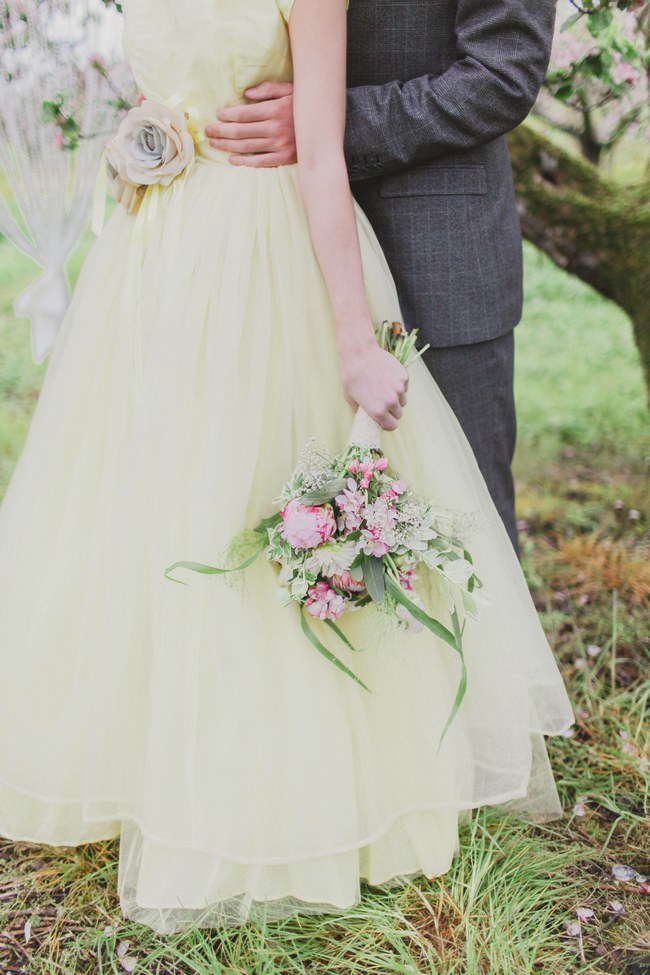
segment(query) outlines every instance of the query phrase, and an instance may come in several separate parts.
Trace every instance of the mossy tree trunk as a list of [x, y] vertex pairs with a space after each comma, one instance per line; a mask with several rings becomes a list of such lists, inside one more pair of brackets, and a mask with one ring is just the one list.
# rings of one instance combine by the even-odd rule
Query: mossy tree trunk
[[617, 303], [630, 317], [644, 372], [649, 406], [650, 402], [650, 174], [640, 186], [628, 187], [619, 185], [603, 177], [592, 163], [558, 147], [555, 143], [524, 124], [510, 133], [509, 140], [520, 214], [524, 236], [548, 254], [556, 264], [589, 284], [605, 297]]

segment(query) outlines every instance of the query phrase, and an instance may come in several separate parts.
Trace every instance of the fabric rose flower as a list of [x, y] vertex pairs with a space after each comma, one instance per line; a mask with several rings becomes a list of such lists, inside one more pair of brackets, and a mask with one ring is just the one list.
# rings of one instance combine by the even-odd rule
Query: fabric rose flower
[[123, 205], [129, 214], [136, 214], [146, 190], [146, 186], [137, 186], [123, 179], [119, 170], [119, 161], [109, 146], [106, 156], [106, 171], [109, 190], [115, 200]]
[[111, 194], [131, 213], [136, 213], [148, 185], [159, 184], [166, 187], [191, 165], [195, 157], [195, 141], [185, 116], [171, 109], [167, 105], [145, 99], [142, 103], [130, 110], [122, 121], [115, 136], [106, 148], [106, 171]]
[[296, 499], [292, 499], [281, 512], [282, 522], [282, 534], [294, 550], [310, 549], [330, 540], [336, 532], [336, 524], [333, 510], [331, 505], [314, 506], [305, 506]]

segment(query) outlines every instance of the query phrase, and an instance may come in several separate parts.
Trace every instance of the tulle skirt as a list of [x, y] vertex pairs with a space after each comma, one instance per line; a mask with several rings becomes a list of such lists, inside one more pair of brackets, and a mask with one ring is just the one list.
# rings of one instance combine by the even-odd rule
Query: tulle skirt
[[[0, 511], [0, 714], [0, 835], [61, 846], [120, 836], [118, 890], [123, 913], [162, 932], [311, 911], [344, 911], [359, 901], [361, 880], [377, 886], [446, 872], [458, 848], [458, 823], [474, 807], [496, 803], [534, 822], [562, 815], [543, 736], [564, 732], [574, 721], [571, 706], [518, 563], [459, 424], [422, 362], [413, 363], [406, 411], [397, 431], [383, 436], [389, 460], [416, 491], [467, 517], [476, 567], [491, 601], [466, 628], [467, 695], [437, 755], [438, 741], [458, 688], [459, 660], [453, 651], [428, 632], [406, 634], [376, 607], [345, 616], [340, 624], [360, 652], [349, 651], [318, 621], [319, 636], [367, 683], [367, 693], [316, 652], [302, 632], [298, 609], [278, 601], [276, 568], [261, 559], [244, 573], [227, 577], [185, 576], [186, 587], [165, 580], [164, 569], [181, 558], [218, 565], [234, 535], [275, 511], [273, 501], [309, 436], [336, 452], [345, 445], [354, 413], [342, 394], [331, 307], [313, 249], [293, 167], [246, 171], [201, 158], [183, 186], [163, 193], [158, 210], [137, 222], [118, 206], [86, 261], [48, 369], [27, 440]], [[401, 319], [394, 284], [372, 229], [361, 211], [357, 212], [368, 296], [375, 321]], [[446, 611], [435, 581], [424, 575], [419, 586], [430, 611]]]

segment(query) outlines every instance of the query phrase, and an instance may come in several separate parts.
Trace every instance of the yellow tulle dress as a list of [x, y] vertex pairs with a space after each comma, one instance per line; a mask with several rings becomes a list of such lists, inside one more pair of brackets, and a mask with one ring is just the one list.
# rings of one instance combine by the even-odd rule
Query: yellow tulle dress
[[[459, 657], [429, 632], [406, 633], [372, 607], [344, 617], [339, 625], [362, 651], [354, 654], [337, 641], [335, 651], [372, 689], [366, 692], [315, 651], [302, 632], [298, 607], [280, 603], [276, 568], [265, 560], [227, 578], [193, 575], [185, 587], [166, 580], [163, 570], [179, 558], [216, 565], [236, 533], [275, 511], [273, 502], [308, 438], [315, 437], [335, 453], [345, 446], [354, 414], [342, 393], [330, 303], [312, 245], [294, 166], [266, 169], [235, 168], [204, 142], [189, 174], [161, 191], [156, 209], [140, 222], [118, 205], [89, 253], [53, 352], [27, 440], [0, 510], [0, 835], [59, 846], [120, 837], [118, 890], [122, 913], [161, 932], [305, 912], [341, 912], [359, 902], [363, 881], [378, 886], [446, 872], [459, 849], [458, 826], [473, 808], [492, 803], [533, 822], [563, 815], [543, 736], [563, 733], [573, 722], [572, 708], [518, 562], [462, 430], [426, 368], [419, 360], [412, 365], [407, 408], [398, 430], [383, 436], [383, 448], [410, 487], [460, 516], [490, 603], [465, 630], [468, 691], [437, 755], [437, 744], [459, 683]], [[292, 78], [287, 22], [291, 0], [125, 0], [125, 46], [140, 89], [151, 100], [183, 99], [204, 127], [219, 107], [243, 99], [243, 89], [266, 78]], [[372, 228], [357, 210], [368, 299], [376, 322], [401, 319], [394, 283]], [[421, 579], [428, 609], [436, 610], [435, 582]]]

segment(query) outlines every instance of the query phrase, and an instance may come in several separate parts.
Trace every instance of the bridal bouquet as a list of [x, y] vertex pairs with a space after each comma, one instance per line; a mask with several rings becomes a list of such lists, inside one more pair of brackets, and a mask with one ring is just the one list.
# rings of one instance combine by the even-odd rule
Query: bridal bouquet
[[[182, 561], [166, 568], [167, 578], [179, 567], [210, 575], [244, 570], [263, 554], [279, 568], [278, 581], [286, 603], [296, 602], [300, 606], [303, 633], [317, 650], [366, 690], [367, 686], [319, 638], [309, 620], [321, 620], [349, 650], [357, 651], [337, 624], [345, 614], [375, 603], [397, 619], [398, 626], [413, 631], [427, 629], [457, 652], [461, 663], [461, 678], [453, 708], [442, 733], [443, 738], [464, 697], [467, 679], [462, 643], [465, 617], [476, 618], [479, 604], [487, 600], [477, 592], [483, 585], [475, 573], [471, 555], [461, 540], [448, 532], [449, 513], [415, 494], [392, 468], [380, 448], [381, 427], [359, 408], [346, 449], [333, 458], [312, 440], [304, 447], [295, 470], [275, 500], [280, 510], [256, 526], [257, 549], [244, 563], [229, 569]], [[450, 627], [430, 616], [417, 592], [418, 568], [423, 565], [434, 572], [448, 599]], [[406, 334], [399, 323], [383, 323], [378, 333], [378, 343], [407, 365], [414, 355], [417, 331]], [[463, 607], [463, 625], [458, 608]]]

